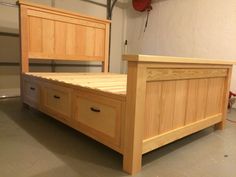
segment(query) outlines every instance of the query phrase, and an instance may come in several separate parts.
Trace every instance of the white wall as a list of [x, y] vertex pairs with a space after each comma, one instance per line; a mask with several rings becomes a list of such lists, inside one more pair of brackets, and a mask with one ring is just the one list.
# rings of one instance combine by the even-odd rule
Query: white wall
[[[127, 27], [128, 53], [135, 53], [176, 56], [218, 59], [236, 59], [236, 0], [226, 0], [228, 1], [217, 0], [153, 0], [153, 9], [150, 14], [148, 27], [145, 33], [143, 31], [146, 18], [146, 13], [137, 12], [132, 9], [131, 2], [127, 8]], [[234, 70], [231, 88], [236, 93], [236, 70]]]

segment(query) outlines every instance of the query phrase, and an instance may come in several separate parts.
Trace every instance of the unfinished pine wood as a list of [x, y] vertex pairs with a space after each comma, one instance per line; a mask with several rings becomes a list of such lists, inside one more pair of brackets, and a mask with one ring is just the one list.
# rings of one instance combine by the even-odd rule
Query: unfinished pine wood
[[30, 44], [29, 45], [30, 51], [37, 53], [43, 52], [42, 51], [42, 20], [41, 18], [31, 17], [29, 18], [30, 22], [29, 31], [30, 32], [29, 37], [30, 35], [30, 41], [29, 39]]
[[175, 129], [181, 127], [183, 127], [185, 124], [185, 119], [187, 106], [187, 102], [188, 80], [180, 80], [176, 81], [176, 87], [175, 85], [176, 90], [175, 91], [174, 108], [174, 115], [173, 119], [172, 128]]
[[196, 106], [196, 120], [200, 120], [205, 118], [207, 116], [205, 115], [206, 111], [207, 100], [208, 92], [209, 92], [208, 87], [209, 79], [199, 79], [198, 82], [198, 89], [196, 103], [197, 101]]
[[41, 99], [40, 98], [41, 94], [40, 96], [41, 91], [40, 90], [39, 83], [36, 81], [34, 81], [24, 78], [23, 83], [24, 87], [22, 88], [24, 88], [23, 93], [23, 98], [24, 102], [32, 106], [32, 107], [40, 109], [40, 103]]
[[175, 101], [175, 97], [176, 91], [175, 93], [176, 87], [176, 82], [174, 81], [165, 81], [163, 82], [162, 83], [162, 87], [161, 104], [160, 108], [161, 110], [160, 117], [159, 134], [165, 133], [166, 132], [172, 130], [173, 124], [175, 104], [174, 99]]
[[198, 119], [196, 118], [197, 116], [197, 101], [196, 101], [198, 97], [198, 80], [192, 79], [194, 80], [190, 80], [188, 81], [188, 85], [187, 102], [186, 111], [185, 124], [189, 124], [194, 122]]
[[[129, 61], [142, 62], [146, 62], [146, 64], [150, 64], [153, 68], [155, 65], [156, 64], [178, 64], [184, 64], [184, 65], [189, 64], [193, 67], [194, 65], [198, 67], [197, 65], [202, 64], [206, 67], [206, 65], [217, 65], [221, 65], [220, 69], [221, 68], [225, 66], [226, 66], [227, 69], [228, 66], [225, 65], [231, 65], [236, 64], [235, 60], [227, 60], [221, 59], [223, 60], [215, 59], [211, 59], [193, 58], [176, 57], [170, 56], [166, 56], [148, 55], [135, 55], [125, 54], [127, 55], [123, 55], [123, 59]], [[191, 67], [188, 66], [189, 70]], [[181, 66], [184, 67], [183, 65]], [[213, 66], [209, 66], [211, 67]]]
[[223, 92], [222, 103], [222, 114], [223, 112], [222, 120], [221, 122], [215, 125], [215, 129], [218, 130], [218, 129], [220, 130], [224, 129], [225, 125], [228, 112], [228, 105], [229, 93], [231, 80], [232, 72], [232, 67], [228, 69], [228, 75], [226, 79], [225, 79]]
[[[58, 55], [66, 55], [66, 51], [67, 39], [67, 23], [63, 23], [63, 22], [56, 21], [55, 24], [55, 54]], [[69, 42], [71, 42], [70, 40]]]
[[113, 148], [119, 152], [121, 151], [121, 143], [120, 138], [121, 124], [122, 106], [122, 102], [112, 99], [108, 97], [103, 97], [85, 92], [79, 91], [75, 91], [74, 96], [74, 104], [75, 102], [73, 123], [76, 128], [81, 131], [87, 135], [92, 137], [103, 143]]
[[[39, 59], [69, 60], [92, 61], [101, 61], [103, 64], [103, 72], [108, 72], [109, 35], [109, 27], [110, 21], [82, 15], [75, 13], [69, 13], [69, 12], [43, 6], [32, 3], [28, 3], [24, 1], [19, 1], [20, 7], [25, 10], [21, 10], [21, 30], [25, 34], [23, 49], [26, 53], [24, 57], [21, 58], [24, 60], [28, 60], [28, 58]], [[22, 61], [26, 63], [27, 66], [27, 61]]]
[[[216, 124], [216, 128], [223, 128], [227, 110], [227, 96], [229, 89], [230, 77], [234, 61], [197, 59], [140, 55], [127, 55], [123, 57], [128, 60], [128, 75], [84, 73], [80, 74], [64, 73], [25, 73], [29, 71], [29, 58], [48, 59], [57, 59], [91, 61], [101, 61], [103, 65], [103, 71], [108, 72], [109, 25], [109, 21], [81, 15], [69, 12], [25, 2], [20, 0], [21, 62], [22, 82], [24, 78], [26, 83], [21, 85], [24, 103], [34, 106], [44, 112], [119, 152], [123, 155], [123, 170], [131, 174], [135, 174], [141, 170], [142, 154], [150, 151], [195, 132]], [[37, 87], [37, 93], [30, 90]]]
[[144, 131], [144, 139], [157, 135], [159, 132], [160, 120], [161, 108], [162, 104], [161, 100], [162, 90], [162, 83], [160, 82], [154, 82], [156, 83], [148, 82], [146, 88], [146, 95], [145, 112]]
[[168, 80], [191, 79], [198, 78], [202, 78], [221, 77], [225, 77], [227, 74], [227, 69], [186, 69], [159, 69], [151, 68], [147, 70], [147, 80], [149, 81]]
[[130, 62], [128, 65], [129, 70], [128, 71], [127, 89], [126, 112], [125, 126], [124, 135], [124, 140], [123, 163], [123, 170], [131, 174], [135, 174], [141, 170], [142, 158], [142, 144], [144, 128], [144, 118], [145, 112], [144, 108], [145, 103], [146, 83], [146, 70], [145, 66], [139, 63]]
[[72, 96], [72, 90], [69, 88], [64, 87], [53, 84], [45, 83], [41, 83], [43, 84], [42, 89], [42, 106], [41, 104], [42, 110], [56, 118], [57, 118], [61, 121], [65, 122], [69, 122], [72, 116], [71, 110], [72, 108], [71, 104]]
[[218, 114], [216, 115], [205, 118], [207, 119], [203, 119], [187, 125], [183, 127], [180, 127], [178, 128], [160, 135], [154, 136], [150, 138], [143, 141], [143, 148], [142, 153], [144, 154], [157, 148], [165, 145], [169, 143], [179, 139], [203, 129], [218, 123], [222, 121], [222, 114]]
[[44, 79], [46, 79], [61, 82], [77, 86], [94, 89], [102, 91], [120, 95], [124, 95], [126, 94], [127, 76], [128, 75], [120, 74], [113, 74], [93, 73], [26, 73], [26, 75], [28, 75]]
[[215, 114], [222, 112], [222, 102], [224, 91], [223, 91], [225, 84], [225, 78], [214, 78], [209, 80], [209, 87], [207, 99], [206, 112], [206, 116], [214, 115]]

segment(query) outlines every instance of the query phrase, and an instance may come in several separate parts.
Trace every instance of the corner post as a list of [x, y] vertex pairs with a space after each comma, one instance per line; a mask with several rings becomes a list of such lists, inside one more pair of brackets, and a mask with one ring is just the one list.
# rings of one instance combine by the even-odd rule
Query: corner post
[[222, 117], [222, 121], [214, 125], [215, 130], [223, 130], [225, 126], [226, 118], [227, 117], [228, 105], [229, 93], [231, 80], [232, 70], [232, 65], [229, 69], [228, 67], [228, 72], [226, 80], [225, 78], [224, 91], [223, 100], [222, 109], [222, 113], [223, 113]]
[[131, 174], [135, 174], [141, 170], [142, 162], [142, 153], [143, 137], [144, 121], [145, 107], [146, 85], [146, 68], [145, 64], [137, 61], [129, 61], [128, 64], [127, 92], [126, 109], [125, 128], [124, 143], [123, 166], [123, 170]]
[[28, 23], [27, 12], [27, 8], [26, 6], [21, 4], [21, 2], [19, 2], [19, 18], [20, 24], [19, 22], [20, 36], [20, 72], [20, 86], [21, 92], [20, 90], [21, 96], [21, 100], [23, 103], [23, 96], [24, 98], [23, 89], [23, 78], [22, 74], [26, 72], [29, 72], [29, 68], [28, 47]]
[[106, 73], [109, 72], [109, 67], [110, 67], [109, 65], [110, 59], [109, 60], [110, 55], [110, 45], [111, 45], [109, 40], [110, 32], [110, 23], [108, 24], [106, 24], [106, 32], [105, 36], [106, 34], [105, 41], [105, 47], [104, 51], [105, 49], [104, 54], [105, 56], [103, 57], [105, 57], [103, 62], [102, 63], [102, 72]]

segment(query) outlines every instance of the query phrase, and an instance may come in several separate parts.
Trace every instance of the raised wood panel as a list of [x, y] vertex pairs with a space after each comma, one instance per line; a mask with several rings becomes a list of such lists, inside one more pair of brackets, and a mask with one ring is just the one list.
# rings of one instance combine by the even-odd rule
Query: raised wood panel
[[162, 88], [161, 103], [161, 107], [158, 109], [161, 109], [160, 117], [159, 134], [166, 132], [172, 129], [173, 123], [172, 125], [173, 121], [175, 107], [174, 106], [175, 104], [174, 99], [175, 101], [175, 96], [176, 82], [174, 81], [164, 81], [162, 84]]
[[111, 98], [98, 95], [92, 94], [88, 92], [84, 92], [79, 90], [74, 92], [74, 113], [73, 124], [75, 128], [83, 132], [87, 135], [92, 137], [99, 141], [116, 149], [120, 151], [120, 147], [121, 121], [121, 115], [123, 115], [122, 108], [122, 103], [119, 101]]
[[221, 113], [223, 108], [222, 109], [222, 104], [223, 96], [224, 92], [223, 91], [225, 83], [225, 78], [213, 78], [209, 80], [208, 93], [207, 99], [206, 116], [215, 115], [213, 114]]
[[147, 71], [147, 81], [169, 80], [188, 79], [206, 78], [217, 77], [223, 77], [227, 76], [227, 69], [195, 69], [191, 68], [183, 69], [179, 68], [171, 69], [163, 69], [153, 68], [149, 68]]
[[54, 39], [55, 35], [55, 25], [54, 21], [45, 19], [42, 19], [42, 41], [43, 41], [42, 43], [43, 53], [48, 54], [53, 54], [54, 52], [54, 46], [55, 40], [54, 42], [55, 38]]
[[100, 57], [101, 57], [105, 56], [105, 52], [104, 54], [105, 48], [105, 30], [101, 29], [96, 29], [95, 32], [95, 50], [94, 48], [95, 52], [94, 55]]
[[[24, 31], [28, 31], [25, 38], [27, 45], [25, 45], [27, 52], [27, 57], [35, 59], [69, 60], [92, 61], [101, 61], [103, 65], [103, 71], [106, 72], [108, 71], [108, 63], [109, 41], [109, 21], [81, 15], [73, 13], [69, 14], [60, 13], [57, 9], [44, 9], [33, 7], [38, 5], [34, 5], [26, 6], [24, 16], [22, 23], [24, 25], [21, 30]], [[27, 38], [29, 35], [29, 39]]]
[[39, 18], [34, 17], [30, 17], [29, 20], [30, 21], [29, 24], [30, 24], [29, 29], [29, 50], [32, 52], [42, 52], [42, 20]]
[[171, 131], [177, 128], [183, 127], [187, 125], [206, 118], [213, 115], [221, 113], [223, 91], [225, 78], [208, 78], [206, 79], [178, 80], [176, 81], [167, 81], [147, 82], [146, 95], [145, 111], [144, 134], [144, 139], [145, 139]]
[[66, 37], [66, 55], [74, 55], [75, 57], [76, 53], [76, 25], [72, 24], [67, 24], [67, 27], [66, 32], [67, 30]]
[[186, 108], [187, 103], [187, 99], [188, 81], [186, 80], [178, 80], [180, 81], [176, 81], [176, 91], [174, 103], [175, 103], [174, 107], [175, 107], [174, 111], [173, 124], [172, 129], [184, 126], [185, 122]]
[[66, 51], [67, 37], [67, 27], [66, 23], [61, 22], [57, 22], [56, 20], [55, 25], [55, 53], [58, 55], [66, 55]]
[[85, 45], [85, 55], [88, 56], [94, 56], [95, 39], [95, 29], [90, 27], [86, 27], [85, 40], [86, 38], [85, 42], [86, 40]]
[[162, 83], [161, 82], [157, 82], [153, 83], [154, 82], [149, 82], [148, 84], [147, 82], [146, 93], [146, 101], [144, 126], [144, 139], [154, 136], [159, 133], [160, 120], [161, 106], [162, 85]]
[[197, 114], [196, 116], [197, 110], [197, 101], [196, 101], [198, 97], [198, 80], [194, 79], [195, 80], [189, 80], [188, 83], [188, 87], [187, 102], [186, 113], [185, 124], [189, 124], [195, 121], [196, 121], [197, 117], [196, 119]]
[[197, 104], [196, 119], [196, 120], [200, 120], [206, 118], [205, 114], [206, 110], [207, 98], [208, 91], [208, 87], [209, 79], [199, 79], [198, 82], [198, 92], [197, 96], [198, 95], [196, 100]]

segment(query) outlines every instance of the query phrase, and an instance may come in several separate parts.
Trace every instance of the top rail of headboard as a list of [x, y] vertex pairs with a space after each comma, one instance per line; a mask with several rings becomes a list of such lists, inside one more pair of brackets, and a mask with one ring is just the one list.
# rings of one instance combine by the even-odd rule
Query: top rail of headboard
[[103, 64], [103, 72], [108, 72], [109, 35], [110, 21], [83, 15], [67, 11], [27, 2], [23, 0], [19, 0], [20, 10], [20, 23], [21, 45], [21, 50], [22, 72], [29, 72], [29, 59], [39, 59], [62, 60], [94, 61], [101, 61]]

